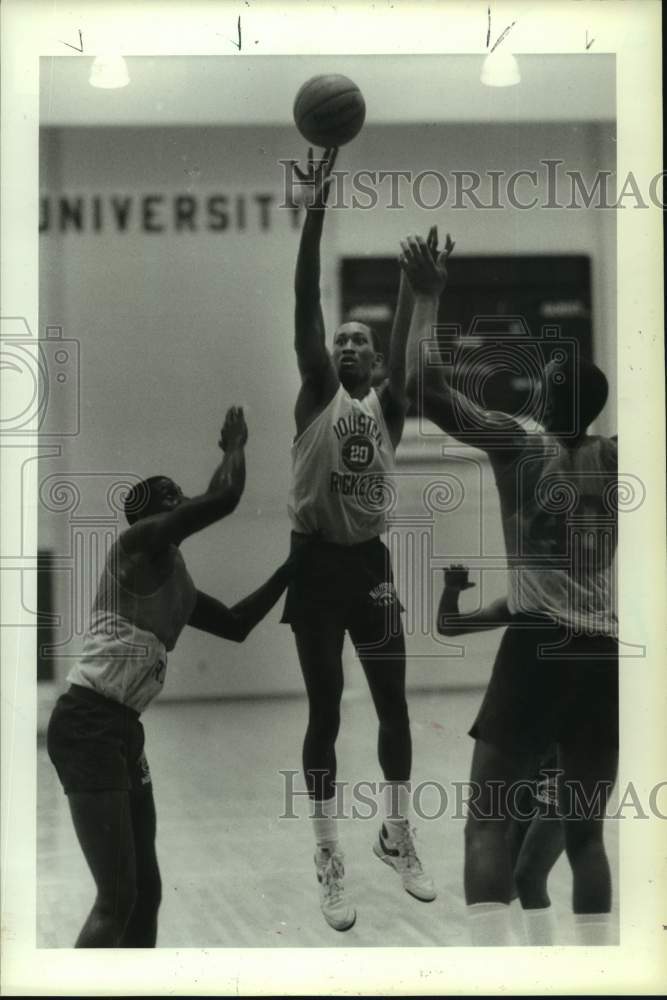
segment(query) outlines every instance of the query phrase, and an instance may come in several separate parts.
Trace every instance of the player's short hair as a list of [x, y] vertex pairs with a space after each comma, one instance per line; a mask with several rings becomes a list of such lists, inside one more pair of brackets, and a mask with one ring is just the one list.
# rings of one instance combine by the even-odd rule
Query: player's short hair
[[[604, 407], [607, 401], [609, 390], [608, 380], [600, 368], [591, 361], [581, 358], [577, 362], [575, 381], [578, 387], [578, 425], [581, 431], [585, 430], [598, 416]], [[560, 389], [560, 393], [571, 397], [574, 387], [565, 381]], [[559, 394], [559, 389], [555, 389], [556, 393]]]
[[123, 506], [125, 515], [129, 524], [132, 525], [143, 516], [150, 507], [153, 496], [154, 488], [157, 483], [170, 478], [162, 475], [157, 475], [141, 481], [132, 486], [125, 497]]
[[340, 324], [341, 326], [350, 323], [355, 323], [366, 328], [369, 332], [375, 352], [383, 355], [384, 357], [385, 350], [383, 342], [377, 330], [366, 321], [348, 317]]

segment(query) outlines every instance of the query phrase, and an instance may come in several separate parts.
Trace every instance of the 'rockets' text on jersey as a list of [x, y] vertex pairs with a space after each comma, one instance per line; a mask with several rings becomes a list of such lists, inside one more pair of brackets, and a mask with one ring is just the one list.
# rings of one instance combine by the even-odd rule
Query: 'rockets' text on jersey
[[394, 468], [394, 454], [378, 396], [373, 388], [362, 401], [354, 398], [341, 385], [329, 404], [294, 442], [292, 450], [293, 479], [288, 508], [294, 530], [307, 534], [318, 533], [326, 540], [340, 544], [357, 544], [384, 532], [389, 485], [388, 481]]

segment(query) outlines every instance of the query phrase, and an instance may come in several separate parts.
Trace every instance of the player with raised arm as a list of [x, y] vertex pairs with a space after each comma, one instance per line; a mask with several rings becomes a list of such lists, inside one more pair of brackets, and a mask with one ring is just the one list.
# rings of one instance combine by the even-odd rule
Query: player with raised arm
[[510, 614], [507, 604], [506, 598], [499, 598], [475, 612], [464, 614], [459, 610], [459, 598], [461, 593], [476, 586], [468, 578], [468, 569], [462, 565], [452, 565], [444, 570], [444, 586], [437, 611], [437, 630], [439, 634], [451, 637], [463, 634], [497, 628], [509, 624]]
[[[546, 753], [533, 780], [519, 787], [512, 801], [512, 817], [507, 834], [510, 846], [514, 886], [512, 899], [518, 897], [523, 911], [528, 945], [552, 945], [556, 936], [555, 921], [547, 888], [548, 877], [564, 848], [564, 835], [557, 809], [557, 753], [554, 745]], [[512, 617], [505, 597], [498, 598], [478, 610], [463, 614], [459, 608], [460, 594], [476, 585], [468, 580], [468, 569], [461, 565], [452, 565], [444, 570], [444, 586], [437, 613], [437, 630], [439, 634], [451, 637], [512, 625]]]
[[[608, 393], [607, 378], [594, 364], [580, 359], [573, 376], [563, 364], [550, 359], [543, 372], [544, 395], [543, 432], [527, 432], [510, 415], [486, 410], [454, 387], [451, 367], [421, 363], [421, 344], [432, 340], [439, 298], [447, 282], [446, 259], [453, 246], [448, 238], [444, 252], [436, 256], [423, 240], [409, 240], [401, 263], [416, 294], [407, 353], [408, 393], [422, 413], [450, 435], [488, 453], [498, 489], [508, 564], [508, 607], [514, 619], [503, 635], [484, 702], [470, 732], [475, 740], [471, 781], [481, 794], [470, 809], [466, 827], [464, 880], [473, 942], [488, 945], [510, 943], [509, 903], [512, 886], [511, 855], [505, 834], [510, 812], [498, 791], [534, 774], [539, 760], [551, 743], [557, 743], [562, 780], [565, 845], [573, 876], [573, 906], [580, 943], [607, 942], [611, 904], [611, 876], [603, 839], [603, 821], [607, 801], [616, 776], [618, 749], [618, 649], [613, 573], [616, 533], [614, 494], [617, 471], [617, 441], [587, 433], [587, 428], [603, 409]], [[593, 798], [596, 808], [582, 811], [581, 802]]]
[[406, 890], [421, 901], [435, 899], [435, 889], [416, 856], [408, 809], [411, 766], [411, 736], [405, 692], [405, 644], [389, 554], [380, 537], [385, 528], [387, 481], [394, 468], [394, 451], [401, 437], [405, 413], [405, 350], [411, 310], [410, 290], [402, 279], [391, 338], [386, 382], [373, 389], [373, 376], [380, 359], [372, 330], [364, 323], [346, 321], [334, 332], [332, 353], [327, 349], [320, 299], [320, 247], [328, 190], [337, 150], [329, 148], [317, 164], [310, 153], [308, 172], [299, 174], [311, 189], [296, 265], [295, 349], [302, 383], [295, 406], [296, 434], [292, 449], [293, 479], [289, 505], [294, 548], [314, 538], [309, 570], [290, 584], [283, 618], [293, 629], [309, 702], [309, 718], [303, 746], [303, 770], [312, 805], [316, 846], [315, 861], [322, 913], [331, 927], [343, 931], [353, 925], [357, 913], [344, 897], [344, 869], [335, 820], [336, 743], [343, 686], [342, 651], [346, 631], [350, 635], [364, 670], [379, 720], [378, 757], [387, 786], [386, 816], [373, 850], [379, 858], [396, 869]]
[[47, 749], [67, 795], [74, 827], [97, 888], [95, 903], [77, 939], [76, 947], [155, 947], [161, 883], [155, 846], [156, 820], [151, 778], [144, 750], [144, 731], [139, 716], [164, 685], [168, 653], [173, 649], [185, 625], [240, 643], [277, 602], [307, 550], [288, 559], [261, 588], [231, 608], [197, 590], [186, 568], [179, 546], [186, 538], [227, 516], [236, 508], [244, 490], [247, 429], [241, 408], [228, 410], [219, 444], [225, 455], [206, 492], [189, 500], [168, 477], [156, 476], [134, 486], [124, 500], [129, 526], [112, 546], [102, 572], [81, 657], [67, 676], [71, 686], [57, 701], [48, 726]]

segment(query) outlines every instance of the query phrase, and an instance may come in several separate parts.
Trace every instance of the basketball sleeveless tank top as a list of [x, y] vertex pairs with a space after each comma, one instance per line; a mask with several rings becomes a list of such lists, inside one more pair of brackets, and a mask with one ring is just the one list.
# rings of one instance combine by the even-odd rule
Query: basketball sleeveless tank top
[[162, 689], [166, 675], [167, 653], [173, 648], [180, 633], [192, 614], [196, 600], [196, 591], [180, 552], [176, 553], [172, 571], [160, 587], [149, 595], [136, 594], [122, 585], [114, 572], [120, 554], [118, 550], [119, 543], [110, 551], [101, 577], [89, 627], [84, 636], [82, 654], [68, 675], [68, 681], [93, 690], [140, 713]]
[[343, 545], [351, 545], [363, 542], [379, 535], [385, 530], [388, 501], [392, 494], [391, 475], [394, 470], [394, 453], [378, 396], [373, 388], [362, 400], [352, 398], [341, 384], [333, 399], [294, 442], [292, 448], [293, 474], [288, 506], [289, 515], [294, 531], [307, 534], [318, 534], [323, 540]]
[[[587, 438], [580, 447], [568, 449], [552, 435], [540, 435], [541, 439], [509, 473], [514, 481], [503, 486], [498, 482], [508, 558], [508, 606], [511, 613], [531, 612], [546, 613], [579, 633], [618, 635], [614, 560], [617, 542], [617, 520], [615, 508], [615, 494], [617, 475], [617, 449], [614, 441], [604, 438]], [[503, 495], [509, 487], [515, 498], [514, 503]]]

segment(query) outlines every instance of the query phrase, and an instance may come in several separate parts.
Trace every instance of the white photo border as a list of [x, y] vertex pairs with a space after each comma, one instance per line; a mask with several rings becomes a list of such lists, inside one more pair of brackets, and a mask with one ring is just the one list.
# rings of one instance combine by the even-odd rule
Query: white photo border
[[[664, 822], [656, 818], [623, 824], [620, 846], [621, 945], [605, 949], [488, 949], [479, 954], [463, 948], [244, 950], [163, 949], [113, 953], [35, 949], [35, 734], [36, 730], [35, 639], [33, 630], [5, 629], [2, 638], [2, 992], [6, 995], [360, 995], [539, 993], [548, 994], [657, 993], [667, 979], [667, 875]], [[414, 2], [336, 3], [129, 2], [6, 0], [2, 5], [2, 316], [24, 316], [33, 332], [38, 329], [38, 182], [39, 58], [48, 55], [88, 58], [103, 41], [126, 55], [229, 55], [240, 14], [248, 35], [260, 41], [238, 59], [270, 54], [474, 53], [485, 56], [488, 4], [451, 0], [431, 4]], [[661, 211], [652, 206], [645, 210], [619, 209], [617, 237], [619, 469], [640, 476], [647, 490], [643, 518], [630, 519], [619, 547], [620, 623], [641, 621], [648, 653], [640, 680], [634, 660], [621, 661], [621, 786], [632, 781], [641, 798], [664, 778], [666, 682], [662, 654], [666, 600], [662, 248]], [[494, 26], [510, 25], [513, 53], [583, 53], [616, 53], [618, 177], [633, 171], [642, 188], [661, 168], [660, 4], [655, 0], [632, 4], [607, 0], [521, 0], [491, 4]], [[37, 504], [22, 504], [16, 484], [2, 477], [3, 532], [23, 530], [28, 552], [36, 552]], [[15, 573], [0, 575], [6, 599]], [[85, 56], [65, 44], [77, 44], [82, 31]]]

